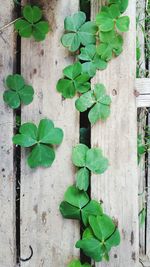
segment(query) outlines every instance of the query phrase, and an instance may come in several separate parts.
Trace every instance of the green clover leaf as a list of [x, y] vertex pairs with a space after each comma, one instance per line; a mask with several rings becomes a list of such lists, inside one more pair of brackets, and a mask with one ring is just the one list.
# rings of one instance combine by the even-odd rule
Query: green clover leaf
[[68, 51], [74, 52], [78, 50], [81, 44], [85, 46], [89, 44], [95, 44], [96, 42], [96, 37], [97, 27], [94, 22], [89, 22], [91, 21], [86, 22], [86, 16], [84, 12], [78, 11], [80, 12], [76, 13], [72, 16], [67, 16], [64, 22], [64, 26], [66, 33], [62, 36], [61, 41], [64, 47], [66, 47], [70, 50]]
[[109, 4], [118, 4], [119, 8], [121, 13], [124, 13], [128, 6], [128, 4], [129, 0], [109, 0]]
[[99, 13], [97, 14], [96, 19], [96, 23], [99, 28], [99, 31], [106, 32], [108, 32], [114, 30], [116, 26], [117, 30], [118, 30], [122, 32], [125, 32], [129, 30], [129, 27], [130, 21], [128, 16], [124, 16], [120, 17], [121, 14], [120, 13], [119, 7], [117, 4], [113, 4], [108, 7], [103, 7]]
[[122, 36], [118, 34], [113, 30], [109, 32], [100, 32], [100, 43], [97, 47], [97, 53], [103, 60], [108, 61], [112, 59], [113, 55], [118, 56], [122, 53], [123, 49], [123, 40]]
[[82, 190], [87, 191], [87, 190], [89, 186], [89, 181], [90, 171], [96, 174], [101, 174], [105, 172], [108, 167], [108, 160], [104, 157], [103, 157], [101, 149], [97, 148], [93, 148], [89, 149], [86, 145], [82, 144], [79, 144], [73, 148], [72, 157], [73, 164], [78, 167], [80, 167], [76, 174], [76, 185], [79, 190]]
[[83, 264], [80, 264], [82, 263], [78, 260], [75, 259], [71, 261], [67, 266], [68, 267], [91, 267], [91, 265], [87, 263]]
[[26, 5], [23, 9], [23, 19], [20, 19], [15, 22], [15, 28], [18, 32], [21, 37], [28, 38], [32, 36], [34, 37], [35, 41], [41, 41], [45, 39], [46, 35], [49, 31], [50, 29], [49, 25], [47, 21], [41, 20], [42, 16], [42, 12], [40, 8], [36, 6], [34, 6]]
[[64, 197], [64, 201], [60, 204], [60, 211], [63, 217], [67, 219], [73, 219], [82, 220], [85, 226], [87, 226], [89, 222], [88, 221], [88, 217], [91, 215], [96, 215], [94, 216], [100, 215], [103, 213], [102, 208], [100, 204], [94, 200], [92, 200], [90, 201], [89, 197], [86, 192], [80, 190], [74, 186], [70, 186], [67, 190]]
[[120, 244], [120, 235], [118, 230], [112, 219], [108, 216], [104, 214], [99, 215], [101, 216], [89, 216], [89, 221], [90, 227], [85, 230], [82, 237], [82, 240], [80, 240], [76, 243], [76, 247], [82, 249], [85, 254], [86, 255], [90, 257], [97, 262], [99, 262], [103, 260], [103, 259], [108, 260], [109, 260], [109, 253], [112, 247], [117, 246]]
[[10, 107], [14, 109], [18, 108], [21, 104], [21, 103], [27, 105], [31, 103], [33, 99], [34, 91], [32, 86], [28, 85], [26, 85], [24, 80], [22, 76], [18, 74], [14, 74], [16, 75], [11, 75], [7, 76], [6, 83], [8, 90], [5, 91], [3, 95], [3, 99], [9, 106]]
[[57, 87], [57, 91], [61, 93], [64, 98], [72, 98], [75, 96], [76, 92], [82, 93], [86, 92], [90, 89], [90, 85], [89, 81], [90, 77], [89, 74], [85, 73], [82, 72], [82, 64], [79, 62], [77, 62], [73, 64], [66, 67], [63, 71], [63, 73], [65, 77], [59, 80], [56, 87]]
[[86, 62], [82, 64], [82, 66], [83, 72], [87, 72], [88, 73], [90, 77], [92, 77], [96, 74], [96, 70], [102, 70], [106, 69], [107, 65], [107, 63], [97, 54], [96, 47], [95, 45], [89, 45], [80, 49], [81, 52], [79, 56], [77, 57], [81, 60], [86, 61]]
[[76, 100], [75, 105], [78, 111], [83, 112], [87, 110], [89, 108], [91, 108], [88, 115], [89, 121], [93, 124], [97, 122], [99, 120], [105, 121], [109, 116], [110, 114], [110, 110], [111, 98], [107, 95], [106, 94], [106, 90], [103, 84], [96, 84], [93, 90], [83, 94], [80, 98]]
[[28, 163], [31, 168], [34, 168], [38, 166], [49, 167], [51, 166], [55, 158], [55, 152], [52, 146], [53, 145], [60, 145], [63, 139], [63, 131], [59, 128], [55, 128], [53, 123], [51, 120], [47, 119], [42, 119], [39, 124], [38, 129], [35, 124], [31, 123], [25, 123], [21, 126], [19, 130], [19, 134], [16, 134], [13, 138], [13, 143], [22, 147], [27, 147], [25, 148], [31, 147], [31, 151], [28, 157]]

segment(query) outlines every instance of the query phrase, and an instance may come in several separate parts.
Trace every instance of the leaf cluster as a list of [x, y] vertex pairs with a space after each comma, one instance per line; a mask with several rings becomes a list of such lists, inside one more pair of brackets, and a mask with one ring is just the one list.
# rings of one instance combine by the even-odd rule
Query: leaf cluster
[[90, 110], [88, 114], [88, 117], [91, 124], [93, 124], [100, 120], [104, 121], [109, 117], [110, 113], [111, 98], [106, 93], [106, 89], [104, 85], [102, 84], [96, 84], [94, 87], [94, 89], [87, 92], [82, 95], [76, 100], [75, 105], [78, 111], [83, 112], [89, 109], [90, 107]]
[[[86, 227], [81, 240], [76, 243], [76, 247], [82, 249], [85, 254], [90, 257], [96, 261], [102, 261], [102, 259], [109, 260], [109, 253], [112, 247], [119, 245], [120, 241], [120, 235], [117, 227], [113, 221], [110, 217], [103, 213], [103, 208], [102, 210], [101, 204], [94, 200], [90, 200], [86, 192], [80, 190], [74, 186], [70, 186], [67, 190], [64, 197], [64, 201], [60, 205], [60, 211], [63, 217], [69, 219], [73, 219], [82, 220], [85, 227]], [[74, 265], [74, 260], [73, 263]], [[75, 262], [77, 265], [76, 261]]]
[[15, 75], [11, 75], [7, 76], [6, 81], [6, 85], [8, 89], [8, 90], [5, 91], [3, 95], [3, 99], [9, 106], [10, 107], [14, 109], [18, 108], [21, 104], [23, 104], [27, 105], [31, 103], [33, 99], [34, 94], [34, 90], [32, 86], [26, 84], [23, 77], [22, 76], [18, 74], [13, 74]]
[[29, 38], [32, 36], [34, 37], [35, 41], [42, 41], [46, 38], [46, 34], [50, 31], [49, 23], [46, 21], [42, 19], [42, 10], [37, 6], [26, 5], [23, 9], [23, 18], [20, 19], [15, 22], [15, 28], [18, 32], [20, 36], [25, 38]]
[[63, 71], [64, 76], [62, 79], [58, 80], [57, 87], [57, 91], [61, 93], [64, 98], [72, 98], [75, 96], [76, 92], [83, 93], [87, 92], [90, 88], [90, 83], [89, 81], [90, 77], [88, 73], [83, 73], [82, 68], [82, 66], [80, 62], [77, 62], [73, 64], [66, 67]]
[[93, 148], [89, 149], [88, 146], [87, 146], [83, 144], [77, 144], [73, 149], [72, 156], [72, 160], [74, 165], [80, 168], [77, 172], [76, 177], [76, 187], [80, 190], [82, 190], [87, 191], [89, 184], [90, 171], [96, 174], [101, 174], [105, 172], [107, 170], [108, 166], [108, 161], [103, 155], [101, 149], [97, 148]]
[[28, 160], [28, 165], [32, 168], [34, 168], [38, 166], [46, 167], [50, 167], [52, 164], [55, 158], [55, 153], [53, 145], [60, 145], [63, 139], [63, 131], [59, 128], [55, 128], [53, 123], [51, 120], [47, 119], [42, 119], [39, 124], [38, 127], [34, 124], [32, 123], [25, 123], [21, 126], [19, 130], [19, 134], [16, 134], [13, 138], [13, 143], [22, 147], [31, 148], [31, 152], [29, 153]]

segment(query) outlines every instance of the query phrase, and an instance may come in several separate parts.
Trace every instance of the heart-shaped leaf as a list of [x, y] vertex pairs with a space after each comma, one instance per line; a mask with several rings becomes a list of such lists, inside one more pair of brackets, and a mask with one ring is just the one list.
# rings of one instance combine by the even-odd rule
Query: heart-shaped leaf
[[23, 9], [23, 18], [20, 19], [15, 22], [15, 28], [18, 32], [21, 37], [28, 38], [32, 36], [34, 37], [35, 41], [41, 41], [45, 39], [46, 38], [46, 34], [50, 31], [49, 23], [47, 21], [41, 20], [42, 18], [42, 12], [40, 8], [36, 6], [26, 5]]
[[81, 168], [76, 174], [76, 187], [80, 190], [82, 190], [87, 191], [87, 190], [89, 186], [89, 182], [90, 174], [88, 169], [86, 168]]
[[107, 63], [97, 54], [96, 50], [96, 46], [94, 45], [89, 45], [80, 49], [81, 52], [78, 57], [81, 61], [82, 60], [86, 62], [82, 64], [82, 68], [83, 72], [87, 72], [88, 73], [90, 77], [92, 77], [96, 74], [96, 70], [103, 70], [107, 67]]
[[91, 108], [88, 115], [89, 121], [93, 124], [97, 122], [99, 120], [105, 121], [108, 117], [110, 114], [110, 108], [111, 100], [109, 96], [107, 95], [106, 94], [106, 90], [103, 84], [96, 84], [93, 90], [83, 94], [80, 98], [76, 100], [75, 105], [77, 109], [81, 112], [83, 112], [87, 110], [89, 108]]
[[78, 50], [81, 44], [85, 46], [86, 45], [91, 44], [95, 44], [96, 42], [96, 36], [97, 28], [94, 22], [85, 22], [86, 20], [86, 16], [84, 12], [79, 11], [79, 12], [74, 14], [73, 16], [69, 16], [65, 19], [64, 26], [66, 33], [62, 36], [61, 40], [64, 47], [66, 47], [72, 52], [74, 52]]
[[50, 146], [48, 145], [57, 145], [61, 143], [63, 138], [63, 132], [60, 128], [55, 128], [53, 123], [51, 120], [47, 119], [42, 119], [39, 124], [38, 129], [35, 124], [31, 123], [26, 123], [22, 125], [21, 126], [19, 130], [19, 134], [16, 134], [13, 138], [13, 143], [19, 145], [23, 147], [31, 147], [31, 151], [28, 157], [28, 163], [31, 168], [38, 167], [36, 166], [50, 167], [52, 164], [55, 158], [55, 154], [54, 149]]
[[109, 0], [109, 3], [112, 4], [118, 4], [119, 8], [121, 13], [125, 12], [126, 8], [127, 10], [129, 0]]
[[22, 103], [26, 105], [30, 104], [32, 102], [34, 94], [34, 91], [32, 86], [26, 85], [24, 80], [22, 76], [18, 74], [14, 74], [16, 75], [9, 75], [6, 80], [6, 85], [8, 88], [9, 89], [4, 92], [3, 97], [4, 101], [12, 108], [14, 109], [18, 108], [21, 104]]

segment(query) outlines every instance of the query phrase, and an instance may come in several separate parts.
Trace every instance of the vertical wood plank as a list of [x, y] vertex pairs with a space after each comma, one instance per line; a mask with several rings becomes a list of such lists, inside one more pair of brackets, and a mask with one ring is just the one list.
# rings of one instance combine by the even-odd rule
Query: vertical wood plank
[[[13, 110], [9, 108], [4, 104], [3, 97], [3, 93], [5, 89], [3, 83], [6, 76], [13, 73], [14, 62], [15, 48], [15, 38], [13, 26], [10, 26], [2, 32], [0, 32], [0, 86], [1, 90], [0, 105], [0, 132], [1, 130], [0, 138], [1, 142], [0, 149], [0, 185], [0, 245], [0, 266], [7, 267], [15, 267], [15, 203], [15, 178], [13, 164], [13, 146], [12, 142], [13, 130]], [[12, 1], [6, 0], [5, 3], [0, 10], [0, 28], [9, 23], [13, 18], [12, 14], [15, 12], [13, 10], [14, 6]]]
[[[147, 222], [146, 237], [146, 256], [148, 257], [149, 263], [150, 261], [150, 152], [148, 155], [148, 169], [147, 184]], [[150, 112], [148, 115], [148, 125], [150, 128]]]
[[46, 117], [53, 120], [56, 126], [62, 128], [64, 132], [64, 139], [62, 145], [57, 148], [56, 155], [56, 159], [51, 168], [46, 169], [40, 168], [32, 170], [28, 167], [25, 159], [26, 155], [22, 152], [21, 177], [21, 257], [26, 258], [29, 253], [29, 245], [31, 245], [34, 253], [32, 258], [29, 262], [21, 263], [21, 267], [47, 267], [51, 266], [56, 267], [62, 266], [65, 267], [71, 258], [79, 253], [75, 247], [75, 243], [79, 237], [79, 224], [69, 220], [64, 220], [61, 216], [59, 210], [59, 205], [68, 186], [72, 184], [74, 180], [74, 171], [71, 160], [71, 156], [72, 146], [78, 142], [79, 138], [79, 114], [75, 111], [74, 104], [74, 100], [63, 100], [61, 96], [56, 90], [56, 84], [58, 79], [62, 77], [62, 70], [66, 65], [71, 64], [72, 60], [68, 52], [61, 44], [60, 39], [63, 32], [63, 22], [65, 17], [77, 11], [79, 6], [79, 1], [59, 0], [48, 1], [44, 0], [42, 1], [35, 1], [44, 9], [46, 18], [48, 19], [52, 28], [52, 32], [47, 37], [45, 41], [41, 43], [37, 43], [32, 40], [22, 40], [22, 73], [29, 83], [33, 84], [36, 94], [33, 102], [30, 106], [22, 108], [22, 122], [31, 121], [38, 123], [40, 119]]
[[[136, 10], [136, 14], [138, 18], [137, 20], [141, 21], [137, 23], [137, 35], [141, 53], [140, 63], [141, 69], [145, 72], [146, 67], [145, 56], [145, 41], [144, 34], [141, 27], [145, 28], [145, 8], [146, 4], [145, 0], [139, 0], [138, 2], [137, 0]], [[145, 161], [145, 157], [142, 157], [142, 158], [138, 167], [139, 190], [139, 212], [144, 208], [145, 200], [145, 194], [146, 178]], [[147, 115], [144, 108], [139, 110], [138, 111], [139, 115], [138, 124], [138, 132], [142, 137], [142, 141], [144, 142], [145, 133], [144, 129], [146, 125], [146, 119]], [[143, 225], [139, 225], [139, 247], [140, 257], [144, 256], [145, 252], [145, 232], [146, 228], [144, 223]]]
[[[119, 57], [111, 61], [105, 71], [97, 73], [96, 77], [93, 79], [92, 84], [99, 83], [104, 83], [107, 89], [108, 94], [110, 94], [112, 99], [111, 116], [105, 123], [98, 123], [92, 127], [91, 136], [91, 141], [92, 147], [97, 146], [101, 147], [104, 153], [108, 157], [110, 164], [109, 168], [103, 175], [99, 176], [92, 175], [91, 180], [92, 180], [91, 187], [92, 197], [103, 201], [105, 210], [109, 214], [118, 220], [118, 224], [121, 234], [121, 245], [112, 251], [109, 263], [102, 263], [96, 264], [96, 266], [123, 267], [137, 267], [139, 258], [138, 253], [139, 248], [138, 217], [138, 187], [137, 164], [137, 153], [136, 149], [137, 145], [137, 136], [136, 105], [134, 93], [135, 81], [135, 67], [136, 63], [135, 56], [136, 26], [135, 28], [136, 14], [136, 1], [133, 0], [129, 2], [127, 13], [130, 17], [131, 23], [129, 33], [124, 34], [124, 51]], [[92, 1], [92, 18], [97, 11], [98, 1]], [[100, 0], [98, 4], [103, 4]]]

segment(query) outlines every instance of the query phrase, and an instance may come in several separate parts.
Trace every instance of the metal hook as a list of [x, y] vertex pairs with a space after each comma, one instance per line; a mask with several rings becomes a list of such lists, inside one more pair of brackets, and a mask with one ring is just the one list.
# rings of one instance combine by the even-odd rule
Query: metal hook
[[24, 262], [28, 261], [32, 258], [33, 254], [33, 250], [31, 246], [29, 246], [29, 248], [31, 253], [29, 257], [25, 259], [20, 258], [20, 261]]

